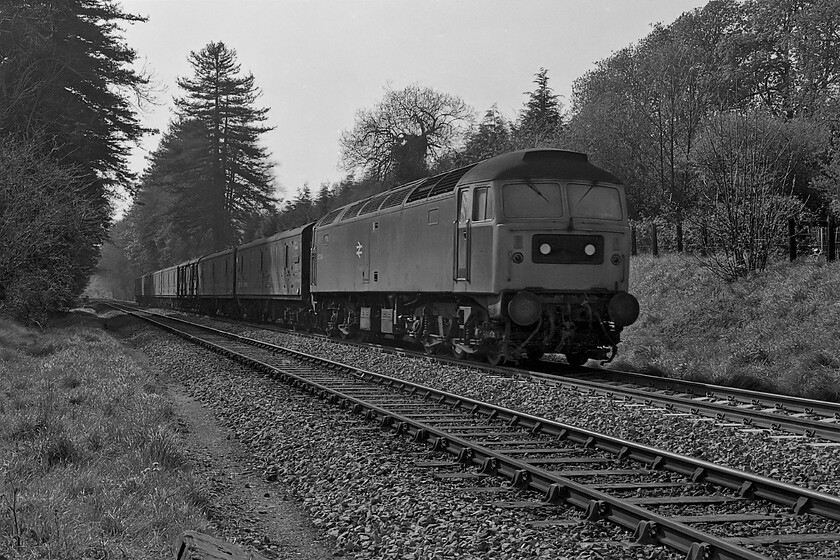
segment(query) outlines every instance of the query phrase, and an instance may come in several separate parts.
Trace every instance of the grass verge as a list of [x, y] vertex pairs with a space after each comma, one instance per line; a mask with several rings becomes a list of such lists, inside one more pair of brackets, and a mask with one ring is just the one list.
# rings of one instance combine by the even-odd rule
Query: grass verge
[[636, 323], [626, 329], [617, 359], [613, 367], [826, 400], [840, 401], [840, 263], [829, 264], [803, 260], [777, 263], [764, 272], [730, 283], [720, 280], [699, 264], [696, 258], [668, 254], [659, 257], [639, 256], [632, 260], [631, 291], [640, 299], [641, 313]]
[[172, 408], [154, 379], [101, 326], [95, 316], [78, 311], [43, 332], [0, 318], [0, 559], [61, 558], [157, 559], [170, 557], [173, 540], [186, 528], [202, 530], [207, 524], [203, 514], [206, 492], [190, 474], [180, 450], [178, 429]]

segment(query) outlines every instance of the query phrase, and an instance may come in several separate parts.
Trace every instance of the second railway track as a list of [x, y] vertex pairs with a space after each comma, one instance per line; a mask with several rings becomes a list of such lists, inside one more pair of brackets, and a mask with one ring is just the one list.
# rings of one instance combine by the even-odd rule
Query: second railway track
[[[382, 427], [449, 453], [454, 458], [437, 466], [441, 468], [474, 469], [476, 476], [499, 475], [509, 478], [513, 487], [538, 491], [546, 503], [577, 507], [589, 519], [607, 519], [630, 530], [637, 542], [657, 542], [684, 553], [686, 558], [766, 558], [761, 548], [768, 544], [804, 544], [810, 553], [815, 543], [825, 542], [828, 553], [836, 556], [840, 515], [840, 498], [626, 441], [456, 395], [310, 357], [293, 357], [293, 353], [219, 332], [195, 331], [181, 335], [216, 347], [218, 351], [254, 365], [265, 372], [365, 416]], [[767, 533], [737, 536], [742, 523], [758, 523]], [[808, 532], [796, 532], [805, 518]]]

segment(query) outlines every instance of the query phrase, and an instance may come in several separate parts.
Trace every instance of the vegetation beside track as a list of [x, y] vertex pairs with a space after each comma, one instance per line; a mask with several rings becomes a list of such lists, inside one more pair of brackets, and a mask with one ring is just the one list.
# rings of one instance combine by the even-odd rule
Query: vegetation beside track
[[631, 268], [631, 290], [640, 301], [641, 315], [635, 324], [625, 330], [618, 357], [611, 367], [828, 400], [840, 401], [840, 264], [810, 261], [782, 262], [772, 265], [764, 272], [730, 283], [721, 280], [699, 264], [696, 257], [669, 254], [657, 257], [643, 255], [633, 258]]
[[190, 476], [178, 442], [178, 429], [171, 403], [162, 395], [155, 379], [139, 365], [132, 355], [103, 329], [101, 320], [93, 314], [78, 311], [51, 321], [51, 327], [41, 332], [0, 318], [0, 559], [61, 558], [113, 558], [158, 559], [170, 556], [173, 540], [185, 528], [203, 528], [207, 524], [202, 511], [206, 491]]

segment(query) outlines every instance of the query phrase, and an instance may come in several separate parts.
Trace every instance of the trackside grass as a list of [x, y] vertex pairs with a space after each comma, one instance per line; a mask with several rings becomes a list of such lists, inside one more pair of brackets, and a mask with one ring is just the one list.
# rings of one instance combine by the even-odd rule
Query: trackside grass
[[632, 292], [639, 298], [641, 309], [640, 319], [624, 332], [624, 341], [613, 367], [751, 388], [826, 400], [840, 400], [840, 263], [820, 263], [812, 261], [780, 262], [759, 274], [731, 283], [720, 280], [699, 264], [696, 258], [671, 254], [658, 257], [646, 256], [633, 257], [631, 269]]
[[[199, 529], [207, 525], [202, 512], [204, 492], [185, 468], [185, 458], [179, 453], [178, 436], [172, 408], [148, 374], [88, 313], [76, 312], [72, 318], [40, 332], [0, 318], [0, 559], [53, 558], [57, 559], [108, 558], [157, 559], [171, 557], [173, 540], [184, 528]], [[79, 323], [79, 315], [91, 317]]]

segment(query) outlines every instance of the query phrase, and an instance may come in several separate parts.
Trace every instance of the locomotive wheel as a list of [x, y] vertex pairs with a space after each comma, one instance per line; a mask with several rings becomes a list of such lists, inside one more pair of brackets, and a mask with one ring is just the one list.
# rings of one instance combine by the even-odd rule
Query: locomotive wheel
[[490, 365], [494, 366], [503, 365], [506, 361], [502, 350], [498, 345], [494, 344], [494, 345], [488, 347], [485, 352], [485, 358]]
[[578, 353], [569, 353], [565, 355], [566, 359], [569, 365], [577, 367], [582, 366], [588, 361], [588, 357], [586, 355]]
[[526, 353], [526, 357], [522, 361], [526, 364], [534, 364], [538, 363], [544, 354], [543, 350], [538, 346], [527, 346], [525, 349]]
[[424, 341], [423, 344], [424, 353], [427, 355], [433, 355], [437, 354], [440, 345], [436, 344], [428, 343]]
[[458, 360], [465, 360], [469, 358], [469, 353], [465, 351], [461, 348], [454, 344], [452, 344], [451, 348], [451, 352], [453, 357]]

